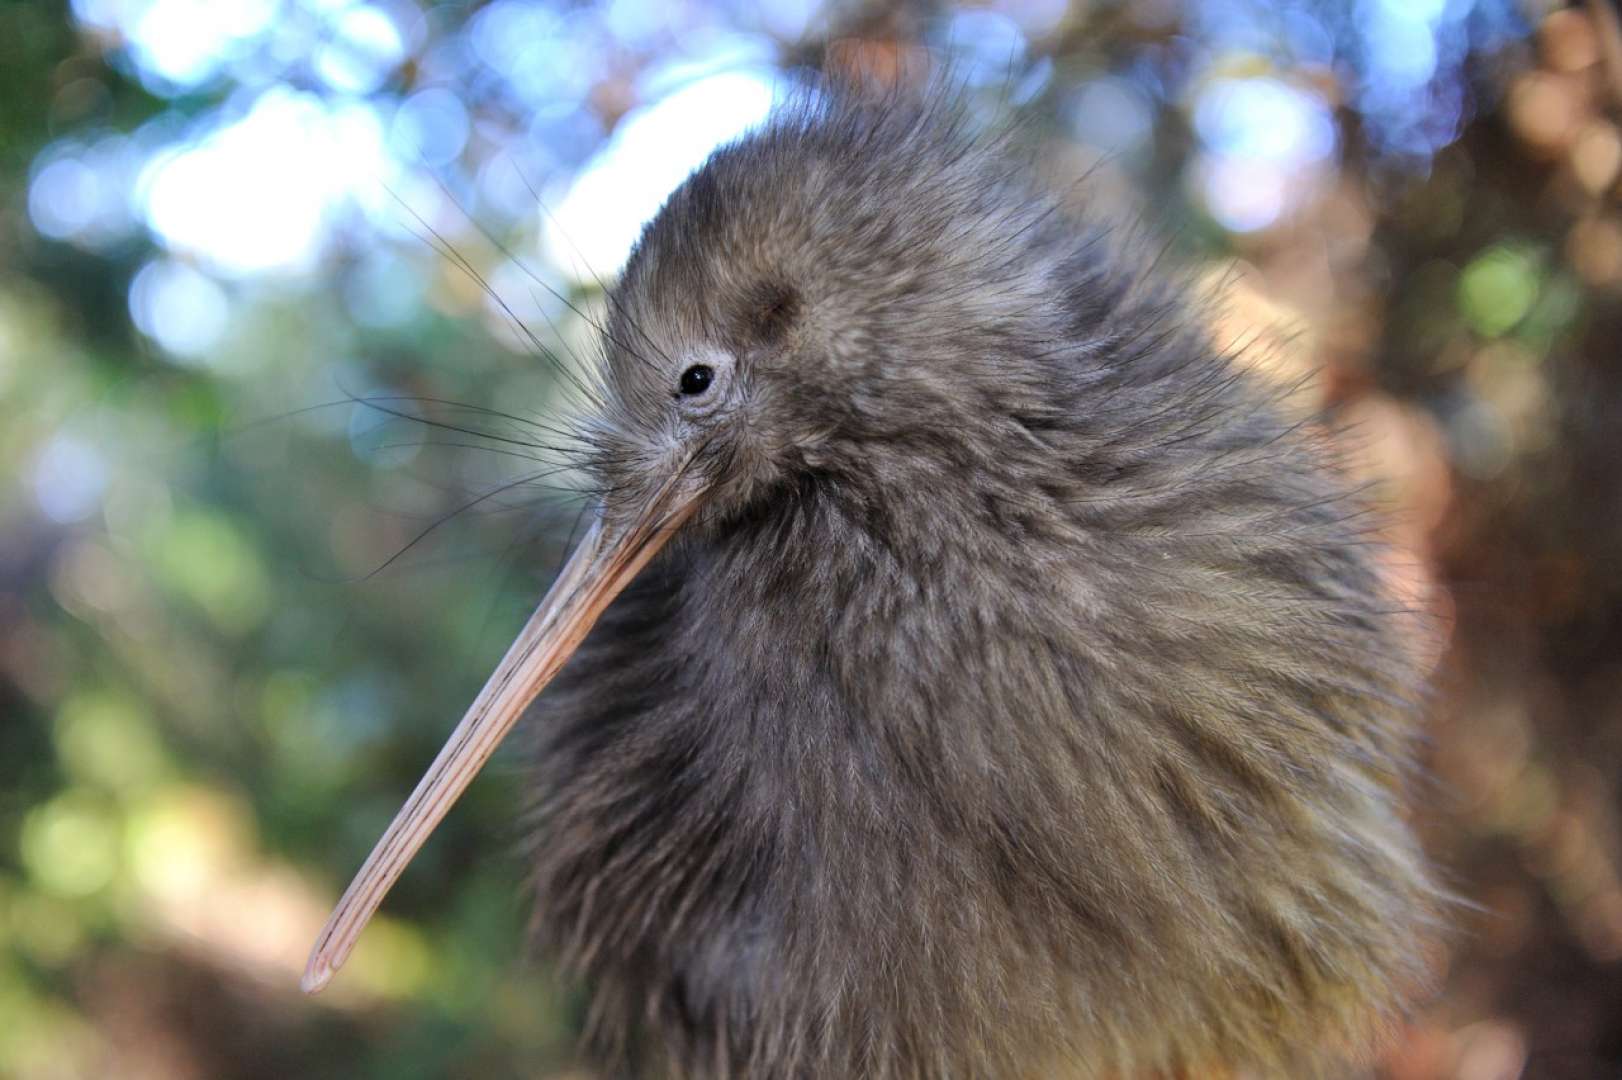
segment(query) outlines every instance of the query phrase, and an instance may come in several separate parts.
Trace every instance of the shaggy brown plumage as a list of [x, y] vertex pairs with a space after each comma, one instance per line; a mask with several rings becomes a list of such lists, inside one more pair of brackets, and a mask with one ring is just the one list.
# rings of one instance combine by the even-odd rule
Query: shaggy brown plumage
[[961, 109], [832, 95], [715, 154], [651, 222], [613, 295], [601, 387], [606, 406], [589, 426], [606, 523], [668, 482], [703, 488], [701, 509], [607, 612], [528, 721], [537, 745], [534, 862], [542, 943], [590, 990], [595, 1051], [624, 1075], [809, 1080], [1203, 1075], [1218, 1065], [1295, 1078], [1363, 1054], [1422, 976], [1417, 936], [1437, 895], [1401, 810], [1417, 681], [1373, 566], [1366, 518], [1325, 462], [1323, 448], [1206, 339], [1183, 291], [1096, 226], [1070, 218], [996, 138], [972, 137]]

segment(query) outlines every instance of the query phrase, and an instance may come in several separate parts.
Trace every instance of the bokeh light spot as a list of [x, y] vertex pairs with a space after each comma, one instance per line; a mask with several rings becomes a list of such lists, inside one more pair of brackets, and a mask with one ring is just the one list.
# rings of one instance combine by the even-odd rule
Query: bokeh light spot
[[232, 55], [247, 47], [275, 18], [281, 5], [277, 0], [149, 0], [145, 3], [95, 6], [97, 14], [107, 11], [116, 12], [116, 23], [129, 42], [150, 87], [159, 92], [177, 92], [202, 82], [217, 72]]
[[1123, 154], [1135, 150], [1146, 141], [1152, 129], [1153, 119], [1150, 103], [1139, 89], [1124, 79], [1105, 77], [1086, 82], [1077, 92], [1069, 109], [1072, 131], [1086, 144], [1108, 153]]
[[399, 29], [389, 15], [372, 5], [356, 5], [339, 13], [334, 22], [332, 38], [321, 47], [315, 58], [315, 71], [327, 85], [340, 92], [362, 94], [373, 92], [383, 83], [405, 55], [405, 43]]
[[1284, 166], [1297, 167], [1329, 158], [1336, 148], [1334, 123], [1322, 98], [1272, 78], [1216, 79], [1200, 96], [1194, 114], [1194, 124], [1208, 150], [1224, 155], [1273, 162]]
[[176, 900], [198, 895], [243, 859], [244, 853], [252, 848], [251, 827], [246, 809], [223, 793], [204, 788], [187, 786], [165, 789], [143, 804], [140, 812], [131, 818], [128, 834], [128, 851], [135, 878], [142, 888], [155, 897]]
[[224, 290], [210, 277], [183, 263], [169, 259], [158, 259], [145, 265], [133, 279], [129, 291], [129, 307], [132, 319], [138, 328], [176, 358], [189, 363], [200, 361], [220, 340], [229, 325], [231, 304]]
[[231, 632], [242, 632], [260, 623], [269, 605], [270, 587], [261, 559], [246, 537], [225, 517], [200, 511], [181, 512], [147, 538], [148, 554], [165, 583], [200, 607], [218, 627]]
[[1001, 12], [981, 9], [970, 9], [955, 13], [946, 23], [939, 45], [952, 52], [953, 76], [972, 86], [988, 86], [1006, 82], [1019, 71], [1027, 49], [1026, 37], [1018, 23]]
[[262, 95], [245, 115], [184, 149], [158, 157], [147, 168], [142, 185], [147, 221], [170, 249], [192, 253], [223, 273], [235, 275], [306, 270], [312, 266], [327, 242], [338, 212], [346, 201], [362, 195], [377, 199], [377, 189], [391, 174], [380, 125], [375, 113], [365, 105], [330, 105], [311, 95], [278, 88]]
[[1311, 175], [1335, 154], [1336, 136], [1332, 118], [1322, 97], [1270, 77], [1216, 79], [1204, 88], [1197, 101], [1192, 119], [1206, 149], [1196, 173], [1207, 209], [1222, 226], [1232, 232], [1250, 232], [1270, 226], [1300, 202]]
[[1290, 176], [1275, 163], [1261, 160], [1216, 156], [1203, 159], [1199, 172], [1201, 193], [1207, 210], [1222, 227], [1233, 233], [1246, 233], [1270, 227], [1280, 218], [1290, 197]]
[[28, 203], [31, 221], [43, 235], [58, 239], [70, 238], [86, 230], [99, 216], [104, 193], [99, 174], [79, 157], [63, 157], [49, 163], [39, 170], [30, 185]]
[[87, 443], [71, 435], [59, 434], [45, 443], [35, 460], [31, 475], [36, 503], [48, 518], [63, 525], [86, 519], [98, 506], [107, 483], [107, 468], [101, 455]]
[[1461, 274], [1458, 289], [1459, 307], [1471, 327], [1483, 336], [1496, 337], [1514, 328], [1529, 312], [1538, 295], [1539, 271], [1535, 258], [1523, 250], [1501, 245], [1490, 249], [1471, 262]]
[[668, 195], [719, 146], [766, 120], [776, 96], [772, 79], [764, 73], [735, 71], [705, 77], [625, 117], [604, 149], [583, 170], [547, 224], [547, 245], [552, 258], [583, 282], [593, 281], [593, 272], [609, 277], [623, 265], [647, 220], [655, 214]]
[[425, 90], [413, 95], [404, 102], [396, 114], [390, 132], [390, 146], [394, 153], [406, 160], [414, 160], [429, 166], [443, 166], [455, 159], [466, 143], [471, 128], [465, 105], [448, 89], [439, 87]]
[[106, 805], [83, 790], [71, 788], [32, 810], [24, 820], [20, 840], [20, 854], [32, 880], [52, 895], [71, 898], [89, 896], [108, 886], [119, 866], [120, 824]]
[[146, 712], [135, 699], [102, 692], [81, 692], [65, 700], [58, 712], [55, 727], [58, 752], [69, 772], [82, 781], [126, 793], [145, 788], [157, 780], [165, 768], [164, 752]]

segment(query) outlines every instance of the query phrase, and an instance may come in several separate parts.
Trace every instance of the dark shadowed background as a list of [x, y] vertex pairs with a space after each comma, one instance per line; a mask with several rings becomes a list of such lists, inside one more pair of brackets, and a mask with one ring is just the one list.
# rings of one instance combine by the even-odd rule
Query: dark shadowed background
[[832, 65], [891, 80], [946, 59], [986, 120], [1022, 115], [1020, 138], [1079, 205], [1168, 239], [1168, 263], [1225, 292], [1212, 331], [1273, 379], [1309, 379], [1296, 394], [1347, 434], [1351, 469], [1395, 509], [1391, 579], [1438, 628], [1427, 756], [1436, 777], [1415, 817], [1473, 910], [1435, 957], [1446, 991], [1418, 1012], [1381, 1069], [1393, 1080], [1622, 1076], [1622, 132], [1622, 39], [1610, 0], [1173, 0], [878, 4], [518, 0], [0, 0], [0, 1077], [568, 1076], [579, 1003], [526, 959], [514, 760], [478, 781], [397, 889], [341, 979], [314, 1002], [295, 988], [306, 950], [329, 907], [545, 586], [580, 508], [534, 420], [565, 399], [527, 333], [565, 355], [589, 356], [590, 318], [641, 222], [710, 148], [755, 124], [809, 72]]

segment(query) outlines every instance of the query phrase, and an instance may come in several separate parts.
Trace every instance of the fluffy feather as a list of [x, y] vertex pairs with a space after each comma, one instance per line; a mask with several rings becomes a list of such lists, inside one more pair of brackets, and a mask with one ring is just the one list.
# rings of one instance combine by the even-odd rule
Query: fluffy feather
[[[531, 717], [536, 763], [533, 855], [541, 944], [589, 988], [595, 1052], [629, 1075], [790, 1080], [1126, 1076], [1231, 1067], [1294, 1077], [1363, 1055], [1422, 975], [1417, 938], [1437, 895], [1401, 809], [1418, 681], [1374, 569], [1364, 510], [1350, 499], [1319, 444], [1209, 342], [1180, 287], [1096, 226], [1072, 219], [997, 138], [973, 137], [959, 108], [837, 96], [795, 109], [710, 159], [648, 227], [613, 297], [594, 468], [608, 505], [633, 497], [685, 446], [711, 495], [702, 514], [612, 607]], [[673, 390], [694, 359], [727, 364], [718, 405], [696, 413]]]

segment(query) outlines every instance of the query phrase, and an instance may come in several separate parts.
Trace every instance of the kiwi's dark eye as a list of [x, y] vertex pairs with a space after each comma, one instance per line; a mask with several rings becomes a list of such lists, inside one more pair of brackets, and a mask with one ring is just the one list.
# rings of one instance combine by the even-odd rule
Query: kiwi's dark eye
[[710, 386], [713, 380], [714, 373], [711, 367], [701, 364], [690, 367], [683, 372], [679, 381], [679, 389], [682, 394], [692, 396], [703, 394]]

